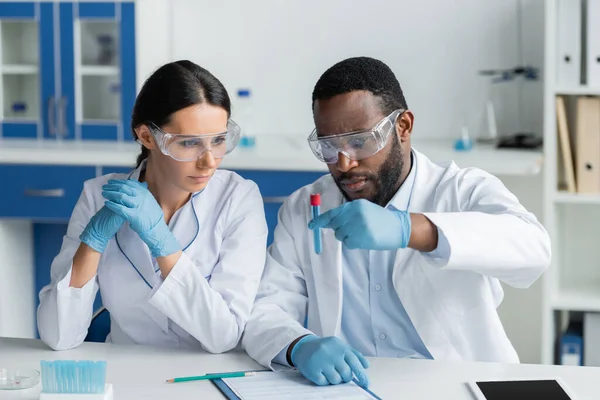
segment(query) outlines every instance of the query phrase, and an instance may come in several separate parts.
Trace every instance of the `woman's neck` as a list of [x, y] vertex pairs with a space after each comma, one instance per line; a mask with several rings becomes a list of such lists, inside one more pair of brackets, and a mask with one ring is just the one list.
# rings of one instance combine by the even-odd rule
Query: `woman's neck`
[[175, 212], [182, 207], [189, 199], [191, 194], [180, 189], [170, 184], [167, 180], [162, 177], [157, 168], [154, 168], [152, 163], [146, 163], [146, 169], [141, 174], [141, 180], [147, 182], [149, 190], [153, 195], [162, 209], [165, 217], [165, 222], [168, 224]]

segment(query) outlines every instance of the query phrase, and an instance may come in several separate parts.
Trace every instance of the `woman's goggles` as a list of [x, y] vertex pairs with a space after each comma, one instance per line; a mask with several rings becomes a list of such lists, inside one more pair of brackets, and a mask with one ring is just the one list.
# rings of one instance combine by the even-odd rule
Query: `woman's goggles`
[[328, 164], [333, 164], [337, 162], [340, 153], [352, 160], [357, 161], [371, 157], [384, 148], [391, 133], [395, 132], [395, 128], [397, 119], [405, 110], [399, 109], [394, 111], [379, 122], [370, 130], [365, 130], [327, 136], [319, 137], [316, 128], [312, 132], [308, 139], [309, 144], [312, 151], [319, 160]]
[[209, 134], [187, 135], [167, 133], [153, 123], [148, 124], [154, 138], [162, 153], [169, 156], [175, 160], [183, 162], [195, 161], [202, 157], [209, 150], [213, 157], [219, 159], [230, 153], [238, 145], [240, 134], [240, 128], [234, 121], [229, 120], [227, 124], [227, 131], [214, 134]]

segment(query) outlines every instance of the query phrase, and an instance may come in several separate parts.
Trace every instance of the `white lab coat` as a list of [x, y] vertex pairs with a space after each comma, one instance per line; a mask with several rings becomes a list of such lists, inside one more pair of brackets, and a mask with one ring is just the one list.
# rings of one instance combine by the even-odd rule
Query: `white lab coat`
[[[418, 333], [434, 359], [519, 362], [519, 358], [506, 335], [496, 310], [504, 297], [500, 281], [518, 288], [527, 288], [547, 269], [551, 256], [549, 237], [542, 226], [494, 176], [475, 168], [460, 169], [453, 163], [439, 165], [432, 162], [424, 155], [415, 150], [417, 166], [415, 182], [409, 213], [424, 213], [441, 231], [448, 241], [450, 252], [448, 261], [432, 258], [412, 249], [398, 250], [392, 276], [394, 287]], [[342, 247], [331, 229], [322, 230], [322, 253], [318, 255], [314, 252], [313, 233], [306, 227], [311, 215], [309, 199], [311, 193], [321, 193], [323, 212], [343, 204], [343, 197], [331, 176], [327, 175], [294, 193], [281, 208], [272, 246], [268, 250], [265, 270], [255, 305], [241, 343], [252, 358], [268, 368], [276, 355], [298, 336], [311, 332], [320, 336], [339, 336], [342, 311]], [[307, 330], [302, 326], [307, 317]]]
[[[52, 348], [58, 350], [76, 347], [85, 339], [91, 319], [94, 298], [99, 287], [104, 306], [110, 311], [111, 329], [107, 342], [126, 344], [141, 344], [169, 347], [203, 348], [214, 353], [228, 351], [237, 345], [251, 311], [265, 262], [267, 229], [262, 198], [256, 184], [230, 171], [217, 170], [204, 190], [194, 195], [172, 218], [169, 227], [184, 249], [183, 254], [164, 281], [147, 247], [127, 222], [110, 241], [101, 257], [97, 275], [80, 289], [69, 287], [73, 256], [80, 244], [79, 236], [91, 218], [104, 204], [101, 187], [111, 178], [126, 179], [128, 174], [109, 174], [85, 182], [82, 194], [75, 207], [60, 252], [51, 265], [51, 283], [41, 290], [38, 312], [38, 325], [41, 339]], [[138, 179], [140, 167], [131, 174], [132, 179]], [[146, 279], [153, 289], [145, 283], [140, 274]]]

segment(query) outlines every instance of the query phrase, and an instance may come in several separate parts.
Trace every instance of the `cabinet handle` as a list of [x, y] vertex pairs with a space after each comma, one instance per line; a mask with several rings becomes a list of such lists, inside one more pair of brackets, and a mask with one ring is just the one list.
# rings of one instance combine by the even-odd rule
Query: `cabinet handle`
[[65, 137], [68, 136], [67, 128], [65, 123], [66, 119], [66, 114], [67, 102], [68, 100], [66, 96], [64, 96], [60, 98], [59, 103], [59, 110], [58, 114], [59, 118], [58, 133], [61, 137]]
[[31, 197], [50, 197], [57, 198], [64, 197], [65, 193], [64, 189], [60, 188], [58, 189], [25, 189], [24, 193], [25, 193], [26, 196]]
[[287, 198], [287, 196], [271, 196], [269, 197], [263, 197], [263, 202], [266, 203], [283, 203]]
[[56, 100], [53, 96], [48, 99], [47, 109], [48, 115], [48, 119], [49, 133], [51, 136], [55, 136], [56, 134], [55, 108], [56, 102]]

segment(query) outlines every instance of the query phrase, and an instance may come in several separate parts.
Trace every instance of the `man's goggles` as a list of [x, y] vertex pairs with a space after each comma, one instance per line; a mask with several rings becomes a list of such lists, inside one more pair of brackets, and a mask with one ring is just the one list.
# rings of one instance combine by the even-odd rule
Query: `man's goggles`
[[384, 148], [391, 133], [395, 132], [395, 128], [397, 119], [405, 110], [399, 109], [394, 111], [380, 121], [370, 130], [363, 130], [334, 135], [319, 137], [316, 128], [312, 132], [308, 139], [309, 144], [312, 151], [319, 160], [328, 164], [333, 164], [337, 162], [340, 153], [352, 160], [357, 161], [371, 157]]

